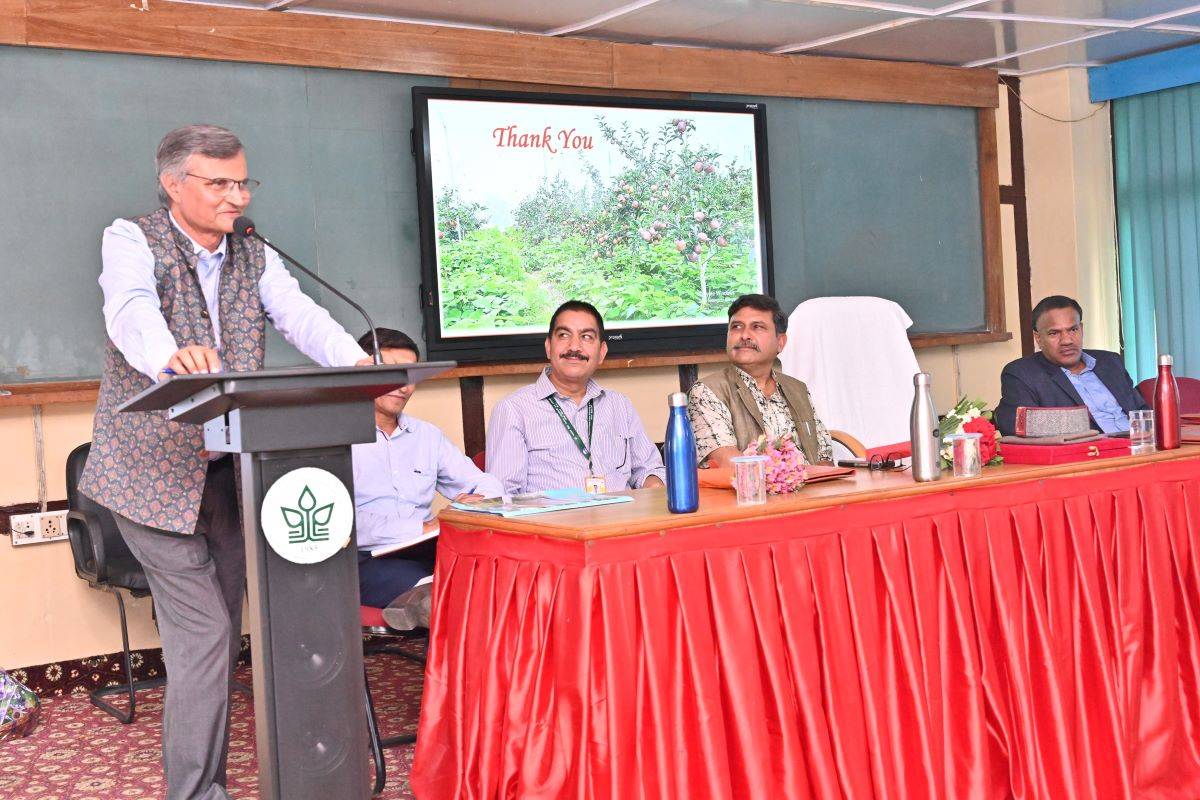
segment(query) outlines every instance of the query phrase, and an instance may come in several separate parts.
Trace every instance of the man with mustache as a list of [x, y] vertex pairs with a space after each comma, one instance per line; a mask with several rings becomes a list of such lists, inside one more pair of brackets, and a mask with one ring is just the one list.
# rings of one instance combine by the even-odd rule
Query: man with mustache
[[513, 494], [560, 488], [576, 488], [599, 492], [662, 486], [666, 472], [657, 448], [647, 436], [630, 400], [623, 394], [602, 388], [593, 378], [607, 354], [603, 320], [598, 310], [589, 303], [572, 300], [562, 304], [553, 314], [544, 347], [549, 363], [536, 382], [505, 397], [493, 410], [487, 433], [487, 471], [500, 480], [506, 493]]
[[[391, 552], [379, 553], [438, 530], [430, 512], [435, 492], [462, 503], [502, 494], [499, 481], [478, 469], [437, 427], [403, 412], [417, 385], [411, 383], [375, 399], [376, 441], [352, 446], [360, 593], [362, 603], [383, 609], [433, 571], [434, 539], [429, 539]], [[419, 361], [418, 345], [403, 332], [385, 328], [375, 329], [384, 364], [410, 364]], [[364, 350], [373, 347], [370, 331], [358, 340]], [[388, 613], [384, 617], [393, 625]]]
[[726, 467], [762, 434], [773, 440], [790, 435], [800, 448], [807, 463], [832, 462], [832, 439], [814, 411], [809, 391], [804, 383], [775, 369], [776, 358], [787, 343], [787, 319], [775, 298], [760, 294], [747, 294], [736, 299], [728, 309], [727, 352], [731, 363], [720, 372], [707, 376], [693, 386], [689, 394], [688, 412], [695, 432], [698, 459], [709, 466]]
[[1081, 306], [1072, 298], [1056, 295], [1041, 300], [1032, 311], [1033, 330], [1040, 352], [1011, 362], [1002, 370], [1001, 383], [1002, 398], [995, 414], [996, 425], [1004, 435], [1015, 435], [1016, 412], [1019, 407], [1065, 407], [1085, 405], [1089, 410], [1093, 428], [1108, 434], [1127, 432], [1129, 428], [1128, 411], [1148, 408], [1125, 369], [1121, 358], [1117, 353], [1101, 350], [1086, 350], [1082, 348], [1083, 330]]

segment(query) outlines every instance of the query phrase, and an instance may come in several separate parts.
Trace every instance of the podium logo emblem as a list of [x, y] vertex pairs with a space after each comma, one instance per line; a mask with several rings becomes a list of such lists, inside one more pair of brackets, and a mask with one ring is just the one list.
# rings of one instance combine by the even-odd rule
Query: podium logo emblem
[[344, 484], [329, 471], [313, 467], [303, 467], [288, 472], [275, 481], [265, 495], [260, 513], [260, 523], [268, 543], [282, 557], [295, 563], [306, 564], [318, 563], [332, 556], [348, 544], [353, 527], [354, 511], [353, 501]]
[[317, 502], [310, 488], [305, 486], [297, 502], [297, 508], [280, 507], [289, 528], [289, 544], [300, 544], [310, 541], [326, 541], [329, 537], [329, 523], [335, 503], [331, 503], [317, 508]]

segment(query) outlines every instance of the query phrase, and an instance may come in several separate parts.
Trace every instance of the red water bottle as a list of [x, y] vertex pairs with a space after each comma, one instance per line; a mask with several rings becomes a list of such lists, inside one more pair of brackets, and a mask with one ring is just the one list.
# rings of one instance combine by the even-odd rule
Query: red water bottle
[[1163, 354], [1159, 356], [1158, 373], [1153, 402], [1156, 446], [1158, 450], [1178, 449], [1181, 444], [1181, 423], [1179, 411], [1179, 397], [1178, 388], [1172, 370], [1173, 360], [1171, 355]]

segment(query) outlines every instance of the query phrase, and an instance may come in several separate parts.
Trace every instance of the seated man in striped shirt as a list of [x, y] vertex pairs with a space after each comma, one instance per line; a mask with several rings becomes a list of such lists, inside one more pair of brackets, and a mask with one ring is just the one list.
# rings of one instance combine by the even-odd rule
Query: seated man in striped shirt
[[487, 471], [502, 482], [506, 495], [561, 488], [579, 488], [594, 492], [615, 491], [664, 485], [665, 469], [659, 451], [648, 437], [629, 399], [620, 393], [602, 388], [593, 378], [607, 353], [603, 320], [597, 309], [587, 302], [567, 301], [554, 312], [544, 347], [550, 364], [535, 382], [504, 398], [493, 411], [487, 433]]

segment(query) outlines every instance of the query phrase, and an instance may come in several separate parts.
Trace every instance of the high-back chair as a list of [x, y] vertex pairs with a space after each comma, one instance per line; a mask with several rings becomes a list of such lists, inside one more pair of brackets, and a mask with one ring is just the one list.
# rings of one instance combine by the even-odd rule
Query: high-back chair
[[[1179, 410], [1181, 414], [1200, 414], [1200, 379], [1176, 376], [1176, 381], [1180, 397]], [[1140, 382], [1136, 388], [1148, 405], [1153, 406], [1153, 397], [1157, 378], [1150, 378]]]
[[921, 370], [906, 334], [912, 320], [898, 303], [878, 297], [818, 297], [803, 302], [789, 315], [788, 341], [780, 356], [783, 372], [807, 383], [817, 414], [829, 429], [848, 432], [868, 451], [909, 442], [909, 414], [914, 394], [913, 375]]
[[[117, 601], [121, 625], [123, 666], [126, 678], [126, 683], [98, 688], [88, 695], [92, 703], [126, 725], [135, 718], [136, 690], [163, 686], [165, 677], [137, 681], [133, 679], [125, 604], [120, 590], [128, 591], [133, 597], [144, 597], [151, 594], [143, 567], [129, 550], [119, 532], [112, 512], [79, 492], [78, 487], [90, 449], [90, 442], [76, 447], [68, 456], [66, 464], [66, 479], [68, 502], [67, 530], [76, 574], [94, 588], [112, 593]], [[128, 710], [123, 710], [103, 698], [122, 693], [128, 695]]]

